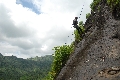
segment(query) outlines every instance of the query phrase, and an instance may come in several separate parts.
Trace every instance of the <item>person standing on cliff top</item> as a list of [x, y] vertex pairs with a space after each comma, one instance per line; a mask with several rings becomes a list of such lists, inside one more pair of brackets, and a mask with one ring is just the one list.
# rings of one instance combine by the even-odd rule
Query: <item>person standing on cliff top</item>
[[73, 27], [77, 29], [79, 34], [80, 34], [81, 31], [82, 33], [82, 29], [77, 25], [78, 23], [77, 19], [79, 18], [77, 17], [75, 17], [74, 21], [73, 19], [73, 24], [71, 25], [75, 25]]

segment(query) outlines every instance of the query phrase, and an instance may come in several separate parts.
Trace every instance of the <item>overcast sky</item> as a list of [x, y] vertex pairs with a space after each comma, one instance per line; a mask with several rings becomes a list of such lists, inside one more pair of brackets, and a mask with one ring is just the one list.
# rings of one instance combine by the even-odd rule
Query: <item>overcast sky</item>
[[31, 57], [40, 56], [49, 55], [54, 53], [54, 51], [52, 50], [54, 46], [60, 46], [66, 44], [64, 43], [70, 44], [74, 39], [74, 35], [72, 35], [74, 28], [71, 28], [74, 17], [76, 16], [80, 17], [79, 20], [80, 21], [86, 21], [86, 13], [89, 13], [90, 11], [89, 4], [94, 0], [0, 0], [0, 53], [1, 53], [5, 56], [9, 56], [13, 55], [18, 57], [21, 58], [27, 58]]

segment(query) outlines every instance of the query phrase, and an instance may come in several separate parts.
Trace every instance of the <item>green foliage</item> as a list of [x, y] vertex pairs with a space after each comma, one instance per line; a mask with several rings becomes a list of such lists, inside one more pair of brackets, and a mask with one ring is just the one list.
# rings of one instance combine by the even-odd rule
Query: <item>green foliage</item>
[[43, 57], [37, 57], [38, 62], [37, 60], [36, 62], [36, 57], [34, 58], [30, 58], [26, 60], [27, 59], [18, 58], [14, 56], [2, 56], [0, 53], [0, 80], [9, 80], [7, 79], [12, 80], [42, 80], [45, 76], [46, 78], [46, 76], [50, 70], [51, 64], [53, 62], [53, 58], [52, 55], [48, 55]]
[[[116, 6], [120, 7], [120, 0], [107, 0], [107, 4], [110, 5], [111, 8], [114, 8]], [[101, 0], [92, 0], [94, 1], [90, 4], [90, 8], [94, 11], [95, 7], [99, 6], [98, 5]]]
[[82, 39], [79, 34], [77, 30], [74, 30], [75, 37], [75, 41], [78, 42]]
[[86, 19], [88, 19], [91, 14], [89, 13], [86, 14]]
[[98, 5], [101, 0], [93, 0], [93, 1], [90, 5], [91, 10], [95, 11], [94, 10], [97, 5]]
[[99, 13], [100, 11], [100, 6], [97, 7], [98, 11]]
[[69, 56], [73, 51], [74, 45], [70, 44], [72, 45], [66, 45], [54, 47], [55, 52], [53, 56], [54, 56], [53, 64], [52, 67], [52, 71], [50, 72], [51, 78], [53, 78], [54, 79], [58, 74], [63, 66], [65, 66], [66, 61], [68, 60]]
[[83, 21], [80, 21], [79, 24], [79, 26], [82, 30], [83, 33], [85, 31]]
[[115, 6], [119, 5], [118, 7], [120, 7], [120, 2], [120, 0], [107, 0], [107, 2], [110, 6], [112, 8], [116, 7]]

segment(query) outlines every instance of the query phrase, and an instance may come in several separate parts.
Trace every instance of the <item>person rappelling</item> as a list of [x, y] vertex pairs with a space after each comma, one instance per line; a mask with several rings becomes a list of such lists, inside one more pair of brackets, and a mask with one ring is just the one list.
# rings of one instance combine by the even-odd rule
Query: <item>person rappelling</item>
[[77, 17], [75, 17], [74, 21], [73, 19], [73, 24], [72, 24], [74, 28], [76, 28], [79, 34], [81, 35], [80, 32], [82, 32], [82, 29], [77, 25], [78, 23], [77, 19], [79, 18]]

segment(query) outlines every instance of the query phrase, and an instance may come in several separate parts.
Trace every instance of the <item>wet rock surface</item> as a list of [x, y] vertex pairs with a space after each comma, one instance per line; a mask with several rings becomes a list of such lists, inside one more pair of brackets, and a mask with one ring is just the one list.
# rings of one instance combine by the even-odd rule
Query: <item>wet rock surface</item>
[[86, 33], [82, 41], [77, 44], [78, 47], [76, 47], [74, 52], [75, 53], [71, 54], [70, 58], [67, 62], [66, 66], [64, 66], [59, 74], [56, 79], [57, 80], [120, 80], [120, 20], [116, 20], [111, 11], [110, 13], [110, 9], [105, 2], [98, 5], [100, 5], [101, 10], [99, 13], [97, 9], [96, 8], [95, 12], [91, 12], [91, 16], [89, 18], [85, 23]]

